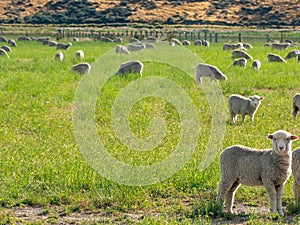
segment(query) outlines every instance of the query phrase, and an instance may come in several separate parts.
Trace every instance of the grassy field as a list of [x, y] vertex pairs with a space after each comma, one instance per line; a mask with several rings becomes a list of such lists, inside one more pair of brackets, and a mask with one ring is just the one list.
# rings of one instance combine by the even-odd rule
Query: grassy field
[[[151, 151], [135, 151], [124, 145], [115, 135], [111, 118], [111, 110], [119, 93], [130, 84], [145, 79], [157, 77], [173, 81], [190, 97], [198, 113], [199, 136], [195, 150], [190, 160], [173, 176], [163, 181], [151, 185], [141, 186], [130, 186], [108, 180], [95, 171], [81, 154], [74, 135], [73, 110], [74, 96], [82, 78], [69, 72], [70, 67], [75, 63], [73, 56], [76, 50], [81, 49], [85, 52], [85, 62], [94, 63], [104, 54], [114, 48], [115, 44], [90, 41], [82, 41], [74, 44], [71, 49], [64, 51], [65, 59], [63, 63], [54, 62], [54, 55], [56, 50], [36, 42], [18, 42], [18, 47], [13, 49], [9, 59], [0, 56], [0, 108], [1, 137], [0, 165], [0, 224], [40, 224], [65, 222], [83, 224], [109, 223], [114, 224], [191, 224], [234, 223], [257, 224], [273, 224], [298, 223], [297, 213], [300, 211], [294, 206], [291, 189], [292, 177], [287, 181], [283, 198], [285, 218], [268, 215], [268, 198], [264, 188], [241, 187], [236, 194], [236, 215], [221, 213], [220, 209], [215, 203], [219, 178], [219, 163], [218, 156], [222, 149], [234, 144], [241, 144], [263, 149], [272, 147], [267, 135], [281, 128], [300, 136], [299, 120], [294, 120], [291, 114], [292, 108], [291, 102], [293, 94], [300, 91], [300, 65], [293, 59], [286, 64], [267, 63], [267, 53], [274, 52], [284, 57], [290, 49], [279, 52], [263, 47], [263, 43], [250, 43], [255, 47], [249, 50], [249, 54], [263, 63], [260, 71], [251, 70], [250, 61], [245, 69], [228, 66], [232, 63], [229, 52], [222, 51], [222, 43], [212, 43], [210, 48], [195, 46], [185, 47], [207, 63], [215, 65], [228, 76], [228, 81], [220, 82], [220, 88], [223, 92], [224, 106], [226, 113], [226, 129], [222, 145], [210, 166], [201, 172], [200, 165], [204, 151], [209, 141], [212, 120], [208, 101], [203, 91], [188, 74], [173, 66], [152, 61], [145, 61], [142, 79], [137, 73], [124, 76], [111, 76], [99, 91], [95, 107], [95, 124], [99, 136], [110, 155], [122, 162], [132, 165], [153, 165], [170, 156], [180, 140], [180, 115], [170, 102], [155, 96], [145, 98], [135, 102], [129, 114], [128, 120], [131, 131], [139, 138], [146, 138], [150, 135], [151, 119], [160, 117], [166, 122], [166, 135], [162, 142]], [[233, 93], [249, 96], [256, 94], [265, 97], [252, 124], [248, 116], [245, 123], [230, 124], [226, 100]], [[293, 144], [293, 149], [300, 145], [298, 141]]]

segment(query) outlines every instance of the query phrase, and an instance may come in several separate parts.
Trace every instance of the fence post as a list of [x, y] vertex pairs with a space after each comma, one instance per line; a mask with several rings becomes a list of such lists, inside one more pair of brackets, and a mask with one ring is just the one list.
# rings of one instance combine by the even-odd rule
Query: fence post
[[218, 43], [218, 33], [216, 31], [215, 36], [215, 43]]
[[241, 33], [238, 34], [239, 42], [242, 42], [242, 37]]
[[210, 42], [212, 42], [212, 33], [210, 31]]
[[207, 31], [205, 31], [204, 35], [204, 39], [207, 40]]

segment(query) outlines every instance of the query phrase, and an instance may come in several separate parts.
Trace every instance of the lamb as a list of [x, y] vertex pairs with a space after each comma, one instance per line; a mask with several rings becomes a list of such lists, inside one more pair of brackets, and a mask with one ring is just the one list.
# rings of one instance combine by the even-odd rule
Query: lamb
[[63, 53], [59, 51], [59, 53], [58, 51], [55, 55], [55, 60], [61, 62], [63, 61], [64, 57]]
[[130, 43], [140, 43], [140, 41], [136, 38], [130, 38]]
[[128, 45], [127, 49], [129, 49], [127, 50], [131, 52], [138, 51], [145, 49], [147, 47], [143, 44], [130, 44], [131, 45]]
[[235, 58], [244, 58], [248, 60], [253, 60], [253, 58], [247, 53], [243, 51], [239, 50], [233, 50], [231, 53], [232, 56], [230, 57]]
[[80, 59], [80, 60], [84, 59], [84, 52], [81, 50], [79, 50], [75, 52], [75, 58]]
[[70, 43], [65, 44], [61, 43], [57, 43], [56, 48], [57, 49], [62, 49], [66, 50], [70, 48], [71, 46], [72, 48], [72, 43], [68, 42]]
[[17, 45], [15, 41], [16, 40], [10, 39], [8, 41], [9, 45], [13, 47], [17, 47]]
[[190, 46], [191, 45], [190, 42], [191, 41], [185, 40], [182, 42], [182, 45], [186, 46]]
[[274, 50], [283, 50], [287, 48], [292, 44], [289, 43], [273, 43], [272, 45], [271, 43], [271, 48]]
[[126, 62], [122, 64], [121, 64], [116, 74], [116, 75], [120, 75], [130, 73], [139, 73], [141, 77], [142, 76], [142, 72], [144, 65], [139, 61], [128, 61], [130, 62]]
[[91, 69], [91, 65], [88, 63], [78, 63], [80, 64], [73, 65], [70, 70], [70, 71], [74, 71], [72, 72], [77, 73], [81, 75], [86, 74], [88, 74], [89, 73]]
[[205, 40], [203, 42], [202, 40], [202, 45], [206, 47], [209, 47], [210, 45], [209, 41]]
[[300, 93], [297, 93], [293, 96], [292, 101], [292, 114], [295, 119], [296, 117], [296, 116], [300, 108]]
[[76, 37], [74, 37], [73, 40], [73, 42], [78, 42], [80, 40]]
[[156, 47], [152, 44], [146, 43], [145, 46], [146, 49], [155, 49]]
[[232, 65], [234, 66], [238, 66], [243, 67], [245, 68], [247, 63], [247, 59], [244, 58], [240, 58], [235, 60], [234, 61]]
[[212, 84], [213, 80], [217, 82], [218, 84], [218, 80], [224, 81], [222, 80], [227, 80], [227, 78], [216, 66], [208, 65], [210, 64], [201, 63], [196, 66], [196, 82], [201, 84], [202, 82], [202, 77], [210, 77], [211, 81]]
[[284, 59], [287, 60], [287, 59], [296, 58], [296, 60], [299, 54], [300, 54], [299, 50], [293, 50], [289, 52], [288, 53], [285, 57]]
[[258, 70], [261, 68], [261, 64], [260, 60], [254, 60], [252, 63], [252, 68]]
[[4, 45], [0, 48], [6, 51], [7, 52], [12, 52], [12, 50], [9, 46], [5, 45]]
[[253, 47], [251, 44], [247, 43], [243, 43], [243, 47], [247, 49], [252, 49]]
[[9, 58], [9, 56], [5, 50], [1, 48], [0, 49], [0, 57], [1, 55], [7, 57], [5, 58]]
[[122, 43], [123, 41], [124, 40], [120, 37], [116, 37], [113, 41], [113, 42], [118, 43]]
[[246, 121], [245, 120], [245, 116], [247, 115], [251, 116], [252, 123], [254, 120], [254, 116], [260, 105], [262, 99], [264, 98], [257, 95], [252, 96], [248, 98], [236, 94], [232, 94], [228, 99], [228, 105], [230, 116], [231, 121], [234, 123], [236, 122], [236, 117], [239, 113], [242, 117], [242, 122]]
[[223, 50], [231, 50], [242, 49], [243, 47], [243, 43], [231, 44], [225, 43], [223, 46]]
[[7, 38], [6, 38], [2, 36], [0, 36], [0, 42], [8, 42]]
[[116, 54], [130, 54], [130, 53], [125, 46], [119, 45], [117, 45], [116, 48]]
[[175, 45], [182, 45], [180, 41], [178, 39], [174, 38], [173, 39], [172, 37], [171, 42], [175, 43]]
[[278, 62], [287, 63], [281, 56], [276, 54], [270, 53], [267, 55], [268, 62]]
[[272, 149], [264, 151], [245, 146], [236, 145], [226, 148], [220, 155], [220, 168], [221, 176], [218, 188], [218, 192], [217, 201], [221, 204], [225, 200], [226, 208], [228, 212], [233, 213], [232, 207], [233, 205], [235, 193], [242, 183], [247, 186], [264, 186], [268, 192], [270, 208], [270, 213], [276, 213], [276, 210], [281, 216], [285, 215], [282, 209], [282, 194], [285, 183], [289, 177], [291, 172], [291, 162], [292, 158], [291, 147], [291, 142], [297, 139], [298, 137], [284, 130], [279, 130], [267, 136], [272, 140]]
[[294, 199], [297, 206], [299, 206], [300, 202], [300, 198], [299, 200], [300, 194], [300, 148], [296, 148], [292, 153], [292, 169], [293, 181], [292, 190]]

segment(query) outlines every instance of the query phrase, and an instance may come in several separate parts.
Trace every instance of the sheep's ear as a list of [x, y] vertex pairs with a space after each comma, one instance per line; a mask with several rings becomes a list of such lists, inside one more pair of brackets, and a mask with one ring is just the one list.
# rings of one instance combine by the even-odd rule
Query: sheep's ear
[[299, 138], [297, 136], [293, 135], [291, 135], [290, 139], [293, 140], [297, 140]]
[[265, 97], [260, 97], [260, 100], [263, 100], [264, 98]]
[[274, 138], [272, 134], [269, 134], [268, 137], [269, 139], [273, 139]]

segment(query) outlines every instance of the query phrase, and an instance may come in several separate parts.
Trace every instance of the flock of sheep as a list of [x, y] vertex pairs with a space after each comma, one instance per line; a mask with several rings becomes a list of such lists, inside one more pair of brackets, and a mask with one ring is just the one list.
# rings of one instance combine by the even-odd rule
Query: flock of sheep
[[[293, 194], [297, 203], [300, 196], [300, 147], [292, 152], [291, 143], [299, 137], [283, 130], [279, 130], [267, 136], [272, 140], [272, 149], [264, 151], [245, 146], [236, 145], [226, 148], [220, 155], [220, 168], [221, 176], [218, 188], [218, 194], [217, 199], [220, 204], [225, 200], [226, 209], [231, 213], [234, 200], [234, 194], [241, 184], [249, 186], [265, 186], [269, 197], [270, 212], [278, 212], [282, 217], [284, 214], [282, 208], [282, 194], [284, 185], [292, 172], [294, 178], [293, 189]], [[236, 115], [241, 115], [244, 123], [246, 115], [250, 115], [253, 122], [254, 116], [262, 101], [263, 97], [256, 95], [247, 98], [237, 94], [232, 94], [228, 99], [228, 105], [231, 122], [236, 123]], [[253, 60], [247, 49], [254, 48], [248, 43], [242, 43], [230, 44], [226, 43], [222, 46], [224, 51], [231, 51], [231, 56], [234, 60], [231, 66], [239, 66], [246, 67], [247, 61], [252, 61], [252, 68], [259, 70], [261, 66], [261, 62], [257, 59]], [[216, 82], [229, 79], [215, 66], [204, 63], [199, 63], [196, 67], [196, 82], [202, 84], [202, 77], [207, 77]], [[116, 54], [128, 54], [147, 49], [156, 49], [154, 43], [158, 41], [156, 38], [149, 38], [145, 44], [135, 38], [131, 38], [128, 46], [118, 44], [115, 49]], [[50, 47], [55, 47], [58, 51], [53, 58], [61, 63], [65, 57], [62, 50], [66, 50], [72, 47], [72, 43], [58, 43], [48, 38], [43, 38], [19, 37], [17, 41], [23, 41], [36, 40], [41, 43]], [[137, 60], [133, 60], [120, 65], [116, 75], [124, 74], [133, 72], [138, 73], [142, 76], [142, 71], [144, 67], [143, 63]], [[298, 50], [292, 50], [286, 55], [285, 59], [278, 55], [271, 53], [267, 55], [268, 62], [281, 62], [286, 63], [286, 59], [295, 58], [300, 62], [300, 54]], [[11, 39], [8, 40], [4, 37], [0, 37], [0, 41], [9, 43], [0, 47], [0, 54], [9, 57], [8, 52], [12, 52], [11, 47], [16, 47], [17, 45], [15, 41]], [[90, 73], [91, 65], [87, 63], [80, 63], [72, 66], [70, 70], [81, 75]], [[296, 93], [292, 98], [293, 116], [295, 119], [300, 107], [300, 93]], [[273, 43], [264, 45], [277, 50], [282, 50], [291, 46], [291, 43]], [[178, 39], [172, 38], [169, 43], [170, 48], [179, 45], [183, 45], [187, 46], [191, 45], [189, 41], [185, 40], [181, 43]], [[83, 50], [77, 50], [74, 56], [75, 59], [83, 60], [85, 56]], [[205, 40], [195, 40], [194, 45], [209, 47], [209, 42]], [[122, 43], [122, 39], [118, 38], [114, 40], [104, 37], [100, 41]], [[79, 41], [75, 37], [74, 42]]]

